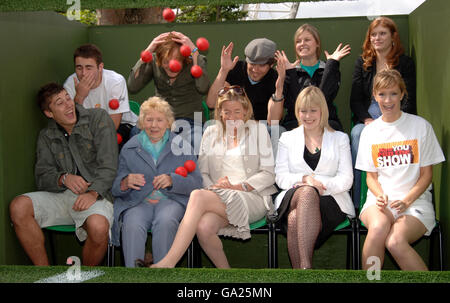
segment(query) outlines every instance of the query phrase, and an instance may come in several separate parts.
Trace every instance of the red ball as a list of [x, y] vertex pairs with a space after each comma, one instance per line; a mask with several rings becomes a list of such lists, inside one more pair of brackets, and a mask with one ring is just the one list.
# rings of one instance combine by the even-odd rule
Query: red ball
[[151, 62], [153, 59], [152, 53], [146, 50], [145, 50], [143, 51], [142, 51], [140, 56], [142, 61], [146, 63]]
[[182, 45], [180, 48], [180, 52], [182, 56], [187, 57], [191, 55], [191, 48], [187, 45]]
[[202, 76], [203, 72], [201, 67], [198, 65], [193, 65], [191, 69], [191, 74], [194, 78], [198, 78]]
[[169, 68], [172, 72], [176, 73], [180, 71], [181, 69], [181, 63], [177, 60], [173, 59], [169, 61]]
[[117, 141], [119, 145], [121, 144], [123, 140], [122, 136], [118, 133], [117, 134]]
[[119, 100], [117, 99], [111, 99], [109, 102], [109, 107], [114, 110], [118, 109], [119, 107]]
[[189, 173], [193, 172], [196, 168], [196, 164], [195, 161], [191, 160], [187, 160], [186, 162], [185, 160], [184, 167]]
[[177, 167], [175, 170], [175, 173], [181, 176], [186, 177], [187, 177], [188, 173], [187, 169], [185, 167], [179, 166], [181, 167]]
[[196, 44], [199, 50], [202, 51], [206, 51], [209, 47], [209, 43], [207, 39], [203, 37], [201, 37], [197, 39]]
[[172, 9], [168, 8], [165, 8], [163, 11], [163, 18], [168, 22], [173, 22], [175, 19], [175, 14]]

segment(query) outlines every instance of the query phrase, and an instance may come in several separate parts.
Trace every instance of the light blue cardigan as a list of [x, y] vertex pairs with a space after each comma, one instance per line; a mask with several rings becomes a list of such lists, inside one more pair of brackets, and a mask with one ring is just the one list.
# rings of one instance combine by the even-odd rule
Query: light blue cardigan
[[[124, 211], [142, 202], [153, 190], [152, 180], [155, 176], [163, 174], [169, 174], [172, 178], [173, 184], [170, 189], [162, 189], [161, 192], [169, 199], [177, 202], [186, 207], [191, 192], [195, 189], [202, 188], [203, 179], [198, 168], [184, 177], [174, 173], [175, 169], [180, 166], [183, 166], [185, 161], [190, 160], [197, 162], [197, 158], [192, 152], [188, 155], [176, 155], [171, 151], [176, 150], [180, 151], [184, 150], [182, 144], [190, 144], [182, 140], [178, 143], [172, 142], [176, 134], [170, 133], [169, 139], [160, 154], [156, 165], [150, 154], [144, 150], [138, 140], [138, 135], [131, 138], [123, 147], [120, 154], [118, 173], [114, 181], [112, 188], [112, 193], [114, 197], [114, 223], [112, 229], [112, 243], [116, 246], [120, 245], [121, 216]], [[139, 191], [131, 189], [124, 191], [120, 191], [120, 181], [131, 173], [139, 173], [144, 174], [146, 183]]]

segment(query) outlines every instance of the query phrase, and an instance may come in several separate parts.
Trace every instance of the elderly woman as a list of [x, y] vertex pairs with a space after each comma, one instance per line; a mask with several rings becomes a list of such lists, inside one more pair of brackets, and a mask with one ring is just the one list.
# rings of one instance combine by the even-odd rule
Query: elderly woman
[[253, 112], [251, 104], [243, 89], [238, 86], [225, 87], [219, 91], [215, 114], [216, 124], [207, 128], [202, 139], [199, 158], [199, 165], [203, 178], [205, 189], [192, 191], [185, 215], [181, 223], [173, 244], [169, 252], [160, 262], [153, 265], [153, 267], [173, 267], [183, 255], [192, 239], [196, 234], [202, 248], [216, 267], [221, 268], [230, 268], [228, 263], [219, 235], [230, 236], [240, 239], [250, 239], [249, 225], [265, 216], [271, 202], [271, 194], [276, 192], [274, 185], [274, 165], [272, 148], [266, 126], [250, 120]]
[[337, 226], [349, 216], [354, 218], [355, 210], [348, 191], [351, 187], [353, 178], [349, 138], [345, 133], [333, 130], [328, 124], [328, 109], [325, 97], [319, 88], [311, 86], [302, 91], [296, 100], [295, 111], [299, 126], [293, 130], [283, 133], [280, 139], [275, 171], [277, 184], [283, 191], [277, 197], [275, 201], [278, 208], [278, 214], [285, 230], [287, 224], [287, 238], [288, 250], [293, 268], [307, 269], [312, 267], [313, 250], [323, 244]]
[[122, 241], [125, 263], [126, 267], [134, 267], [136, 259], [144, 259], [147, 232], [150, 228], [152, 232], [152, 245], [153, 257], [156, 262], [163, 258], [171, 246], [180, 222], [184, 214], [191, 191], [202, 186], [202, 178], [198, 168], [191, 172], [185, 177], [174, 172], [178, 167], [183, 166], [187, 160], [196, 161], [196, 157], [191, 152], [187, 154], [179, 154], [184, 149], [176, 141], [176, 135], [170, 131], [174, 119], [170, 104], [158, 97], [153, 97], [142, 103], [138, 123], [138, 127], [143, 130], [127, 142], [120, 153], [118, 174], [113, 184], [112, 192], [115, 197], [114, 209], [113, 244], [117, 246], [120, 245], [120, 231], [122, 231]]

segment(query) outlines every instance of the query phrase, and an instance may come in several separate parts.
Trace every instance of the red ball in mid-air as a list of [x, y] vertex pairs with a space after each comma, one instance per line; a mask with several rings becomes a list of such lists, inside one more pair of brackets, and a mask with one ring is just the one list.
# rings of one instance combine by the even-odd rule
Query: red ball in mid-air
[[142, 51], [140, 56], [142, 61], [146, 63], [151, 62], [153, 59], [152, 53], [146, 50], [145, 50], [143, 51]]
[[119, 107], [119, 100], [117, 99], [111, 99], [109, 102], [109, 107], [114, 110], [118, 109]]
[[181, 167], [177, 167], [175, 170], [175, 173], [181, 176], [186, 177], [187, 177], [188, 173], [187, 169], [185, 167], [179, 166]]
[[121, 144], [123, 140], [122, 136], [118, 133], [117, 134], [117, 141], [119, 145]]
[[175, 15], [175, 14], [172, 9], [169, 8], [165, 8], [163, 11], [163, 18], [168, 22], [172, 22], [174, 21], [176, 16]]
[[172, 72], [176, 73], [180, 71], [181, 69], [181, 63], [177, 60], [173, 59], [169, 61], [169, 68]]
[[182, 56], [187, 57], [191, 55], [191, 48], [187, 45], [182, 45], [180, 48], [180, 52]]
[[189, 173], [193, 172], [196, 168], [196, 164], [195, 161], [191, 160], [187, 160], [186, 162], [185, 160], [184, 167]]
[[201, 67], [198, 65], [193, 65], [191, 69], [191, 74], [194, 78], [198, 78], [202, 76], [203, 72]]
[[197, 48], [201, 51], [206, 51], [209, 47], [209, 43], [207, 39], [203, 37], [199, 37], [201, 38], [198, 38], [196, 42]]

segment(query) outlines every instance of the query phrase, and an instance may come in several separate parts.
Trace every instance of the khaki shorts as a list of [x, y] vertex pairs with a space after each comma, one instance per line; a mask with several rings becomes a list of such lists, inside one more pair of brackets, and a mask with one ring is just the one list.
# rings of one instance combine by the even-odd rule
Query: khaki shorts
[[82, 226], [88, 217], [94, 214], [98, 214], [103, 216], [108, 220], [111, 229], [113, 221], [113, 204], [109, 201], [105, 199], [96, 201], [89, 209], [82, 211], [76, 211], [71, 208], [79, 195], [74, 194], [71, 190], [67, 189], [66, 191], [59, 193], [55, 193], [42, 191], [23, 194], [25, 196], [29, 197], [32, 201], [35, 219], [41, 228], [57, 225], [68, 225], [75, 224], [77, 237], [81, 241], [87, 240], [87, 232], [82, 227]]

